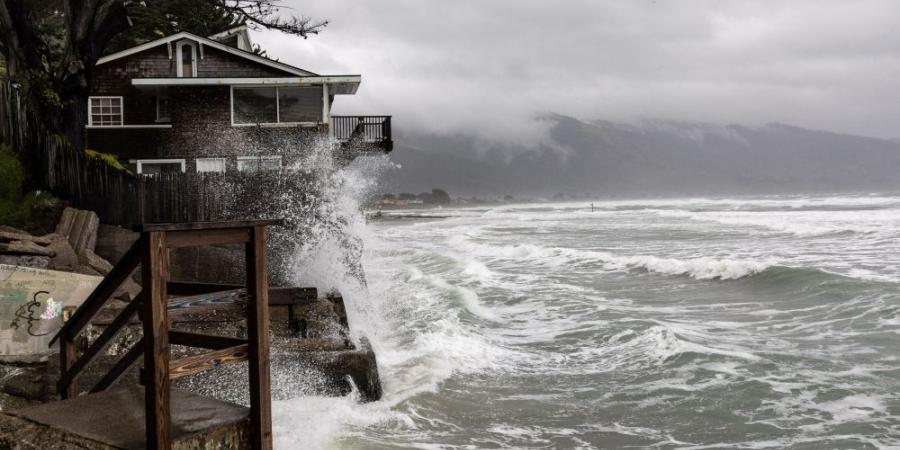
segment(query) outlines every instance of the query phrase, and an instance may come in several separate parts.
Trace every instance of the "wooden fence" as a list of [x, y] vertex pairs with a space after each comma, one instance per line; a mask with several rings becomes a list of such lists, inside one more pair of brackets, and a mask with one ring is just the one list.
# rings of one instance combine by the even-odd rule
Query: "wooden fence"
[[54, 135], [43, 128], [39, 122], [29, 120], [29, 112], [16, 84], [11, 79], [0, 79], [0, 141], [8, 145], [21, 155], [27, 154], [33, 162], [33, 178], [39, 186], [76, 207], [95, 211], [103, 223], [124, 226], [147, 223], [207, 221], [240, 219], [251, 213], [235, 206], [241, 204], [243, 199], [255, 197], [257, 203], [268, 193], [266, 189], [276, 189], [280, 182], [281, 172], [243, 174], [193, 173], [176, 173], [142, 176], [118, 169], [100, 159], [90, 157], [74, 149], [62, 138]]

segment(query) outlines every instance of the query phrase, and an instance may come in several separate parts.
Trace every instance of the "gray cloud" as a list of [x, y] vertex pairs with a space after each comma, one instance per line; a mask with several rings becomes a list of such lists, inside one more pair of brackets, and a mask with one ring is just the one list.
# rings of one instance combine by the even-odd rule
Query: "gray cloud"
[[771, 122], [882, 137], [900, 137], [900, 8], [895, 0], [575, 0], [564, 1], [476, 0], [457, 1], [435, 0], [307, 0], [288, 3], [295, 13], [333, 21], [323, 34], [304, 40], [271, 32], [254, 33], [254, 39], [281, 60], [322, 73], [361, 73], [364, 81], [357, 96], [338, 98], [335, 113], [394, 114], [401, 129], [446, 133], [473, 132], [486, 137], [534, 139], [543, 132], [531, 120], [535, 115], [550, 111], [589, 119], [629, 120], [653, 118], [756, 125]]

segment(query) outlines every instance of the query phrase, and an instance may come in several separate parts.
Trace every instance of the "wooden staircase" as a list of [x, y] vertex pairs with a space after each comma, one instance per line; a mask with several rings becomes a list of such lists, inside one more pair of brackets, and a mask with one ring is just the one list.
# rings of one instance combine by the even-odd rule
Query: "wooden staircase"
[[[142, 338], [124, 353], [101, 380], [90, 388], [88, 396], [106, 391], [143, 356], [141, 382], [144, 386], [145, 449], [172, 449], [172, 405], [170, 395], [170, 380], [202, 372], [220, 365], [249, 361], [250, 408], [249, 413], [249, 442], [252, 449], [272, 449], [269, 359], [269, 298], [266, 261], [266, 227], [281, 221], [244, 221], [240, 222], [209, 222], [170, 224], [148, 224], [137, 227], [140, 237], [96, 289], [74, 313], [50, 343], [59, 342], [61, 375], [57, 387], [61, 399], [75, 399], [79, 394], [78, 375], [99, 355], [106, 349], [113, 339], [137, 313], [143, 332]], [[169, 296], [169, 248], [213, 245], [241, 244], [245, 246], [247, 313], [247, 339], [176, 331], [170, 329], [167, 307]], [[142, 290], [109, 324], [99, 337], [78, 356], [75, 343], [84, 329], [108, 302], [117, 289], [139, 266], [141, 271]], [[203, 349], [207, 352], [175, 359], [171, 359], [170, 344]], [[180, 292], [209, 292], [208, 285], [172, 282], [171, 287]]]

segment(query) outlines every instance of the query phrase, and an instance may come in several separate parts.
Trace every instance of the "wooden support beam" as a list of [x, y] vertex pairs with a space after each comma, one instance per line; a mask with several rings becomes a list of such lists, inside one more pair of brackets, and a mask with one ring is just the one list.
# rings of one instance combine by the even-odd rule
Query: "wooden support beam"
[[167, 232], [167, 245], [170, 247], [192, 247], [214, 245], [237, 244], [249, 242], [250, 237], [250, 233], [249, 229], [235, 228], [233, 229], [190, 230], [173, 232]]
[[[76, 350], [74, 342], [68, 335], [64, 335], [59, 341], [60, 351], [60, 369], [62, 374], [67, 373], [74, 363], [76, 358]], [[78, 391], [78, 385], [72, 380], [64, 385], [58, 385], [58, 393], [63, 400], [77, 397]]]
[[103, 391], [107, 389], [119, 379], [140, 357], [144, 353], [145, 342], [143, 338], [133, 345], [126, 354], [122, 356], [111, 369], [92, 389], [90, 393], [95, 393]]
[[50, 341], [51, 346], [63, 333], [73, 339], [83, 329], [119, 287], [130, 275], [140, 262], [141, 256], [146, 245], [145, 239], [142, 237], [135, 242], [109, 274], [105, 277], [91, 294], [82, 304], [54, 337]]
[[226, 229], [235, 228], [250, 229], [257, 226], [278, 225], [282, 224], [284, 220], [276, 219], [270, 219], [268, 220], [227, 221], [215, 222], [194, 222], [172, 223], [145, 223], [134, 226], [133, 230], [141, 233], [157, 231], [176, 231], [193, 230], [216, 229]]
[[245, 287], [241, 285], [224, 284], [191, 282], [173, 281], [168, 281], [168, 294], [174, 296], [190, 296], [208, 294], [220, 292], [225, 292], [238, 289], [242, 289]]
[[236, 346], [222, 349], [177, 359], [171, 361], [169, 377], [173, 380], [179, 378], [203, 372], [219, 366], [224, 365], [242, 362], [248, 360], [249, 350], [249, 344], [243, 344]]
[[[273, 287], [269, 289], [269, 306], [283, 306], [314, 303], [317, 299], [319, 293], [315, 287]], [[191, 296], [207, 294], [222, 293], [238, 289], [243, 289], [245, 286], [229, 284], [203, 283], [171, 281], [168, 284], [168, 291], [169, 295], [180, 296]]]
[[199, 348], [213, 349], [217, 350], [244, 345], [248, 343], [247, 340], [238, 338], [212, 335], [175, 331], [169, 331], [169, 341], [170, 345], [178, 345]]
[[142, 280], [146, 294], [143, 304], [142, 323], [143, 321], [144, 367], [148, 376], [145, 385], [146, 432], [146, 448], [153, 450], [169, 450], [171, 446], [170, 425], [169, 352], [169, 331], [166, 304], [167, 299], [168, 257], [167, 232], [148, 232], [146, 236], [146, 246], [142, 268]]
[[296, 288], [287, 287], [283, 288], [273, 288], [269, 290], [269, 306], [288, 306], [314, 303], [317, 299], [318, 293], [316, 288]]
[[248, 326], [249, 356], [251, 448], [255, 450], [272, 450], [272, 436], [270, 382], [268, 288], [266, 253], [266, 231], [264, 225], [257, 225], [252, 229], [251, 240], [246, 245], [247, 289], [249, 300], [247, 322]]
[[79, 359], [69, 366], [65, 367], [61, 367], [61, 376], [58, 382], [58, 391], [61, 393], [68, 388], [74, 381], [80, 371], [84, 369], [90, 361], [106, 347], [118, 331], [129, 322], [132, 316], [134, 316], [140, 305], [143, 297], [142, 293], [125, 307], [112, 322], [94, 342], [91, 346], [86, 349]]

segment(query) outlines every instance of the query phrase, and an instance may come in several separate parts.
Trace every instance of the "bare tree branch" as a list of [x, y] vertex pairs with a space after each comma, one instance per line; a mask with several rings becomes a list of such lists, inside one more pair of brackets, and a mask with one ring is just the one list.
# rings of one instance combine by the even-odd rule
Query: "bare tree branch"
[[234, 15], [238, 20], [249, 25], [278, 31], [307, 38], [311, 34], [317, 34], [330, 23], [326, 20], [315, 21], [305, 16], [280, 17], [278, 13], [282, 8], [278, 0], [206, 0], [211, 3]]

